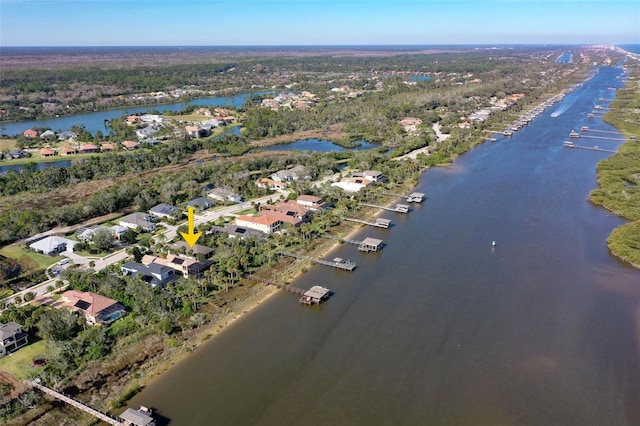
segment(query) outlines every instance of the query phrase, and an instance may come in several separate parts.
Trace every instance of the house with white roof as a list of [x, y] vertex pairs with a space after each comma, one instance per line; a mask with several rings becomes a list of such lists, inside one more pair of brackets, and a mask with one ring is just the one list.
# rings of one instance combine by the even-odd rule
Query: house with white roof
[[48, 236], [37, 241], [29, 245], [30, 250], [39, 253], [47, 255], [55, 255], [62, 252], [67, 251], [72, 252], [76, 242], [72, 240], [65, 238], [57, 236]]

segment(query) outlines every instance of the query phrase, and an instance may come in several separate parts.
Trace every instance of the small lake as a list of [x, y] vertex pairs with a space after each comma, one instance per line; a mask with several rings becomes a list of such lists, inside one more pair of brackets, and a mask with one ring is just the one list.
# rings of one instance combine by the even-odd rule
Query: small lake
[[223, 97], [216, 97], [195, 99], [187, 102], [181, 102], [169, 104], [155, 104], [139, 107], [122, 108], [61, 117], [28, 121], [2, 123], [1, 134], [12, 136], [21, 134], [26, 130], [36, 127], [41, 128], [49, 128], [55, 131], [65, 131], [76, 125], [84, 125], [87, 130], [93, 134], [99, 130], [106, 134], [110, 131], [104, 120], [109, 120], [127, 115], [146, 113], [154, 110], [162, 113], [170, 111], [175, 112], [181, 111], [188, 106], [195, 105], [206, 107], [230, 107], [241, 108], [250, 96], [274, 93], [270, 91], [260, 91], [262, 92], [246, 93]]
[[265, 151], [303, 151], [326, 152], [331, 152], [351, 150], [366, 150], [378, 147], [379, 145], [367, 142], [363, 140], [355, 141], [358, 146], [348, 149], [336, 144], [329, 140], [311, 138], [296, 141], [296, 142], [285, 144], [274, 145], [267, 147], [261, 149]]

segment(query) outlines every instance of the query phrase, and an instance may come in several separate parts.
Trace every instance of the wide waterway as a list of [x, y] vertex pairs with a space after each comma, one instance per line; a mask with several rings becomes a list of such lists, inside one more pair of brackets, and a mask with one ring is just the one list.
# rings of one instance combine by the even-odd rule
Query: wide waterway
[[[172, 425], [439, 425], [490, 426], [505, 425], [620, 426], [640, 424], [640, 383], [639, 322], [640, 272], [614, 259], [606, 249], [606, 237], [622, 220], [589, 203], [586, 198], [596, 186], [596, 163], [611, 154], [562, 147], [570, 131], [584, 126], [613, 131], [598, 118], [586, 118], [599, 98], [613, 98], [609, 86], [621, 87], [620, 69], [604, 69], [570, 96], [571, 107], [553, 119], [554, 106], [511, 138], [486, 143], [456, 160], [452, 167], [431, 169], [424, 173], [417, 188], [429, 198], [406, 215], [383, 213], [395, 223], [390, 229], [365, 228], [356, 236], [384, 238], [387, 247], [375, 254], [360, 254], [353, 245], [341, 245], [330, 255], [357, 260], [358, 268], [351, 274], [316, 265], [292, 284], [305, 288], [321, 283], [336, 293], [323, 305], [311, 308], [300, 306], [295, 295], [278, 293], [158, 378], [130, 402], [154, 407]], [[617, 147], [621, 142], [580, 139], [580, 144]]]

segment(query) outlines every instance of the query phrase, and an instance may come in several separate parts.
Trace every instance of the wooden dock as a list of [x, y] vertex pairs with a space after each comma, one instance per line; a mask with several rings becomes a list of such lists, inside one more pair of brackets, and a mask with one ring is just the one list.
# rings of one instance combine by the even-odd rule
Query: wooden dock
[[356, 263], [349, 260], [345, 260], [341, 258], [336, 258], [330, 261], [322, 259], [315, 258], [310, 256], [300, 255], [294, 253], [284, 252], [280, 252], [281, 255], [298, 259], [302, 260], [306, 260], [310, 261], [314, 263], [332, 267], [348, 271], [353, 271], [356, 267]]
[[603, 152], [615, 153], [618, 151], [607, 149], [601, 148], [597, 146], [592, 147], [586, 146], [577, 145], [571, 142], [563, 142], [563, 146], [569, 148], [585, 149], [586, 150], [596, 151]]
[[409, 209], [409, 206], [405, 204], [396, 204], [396, 206], [392, 207], [390, 207], [375, 205], [367, 203], [361, 203], [359, 204], [365, 206], [369, 207], [376, 208], [388, 211], [403, 213], [408, 213]]
[[583, 132], [592, 132], [601, 133], [618, 135], [619, 133], [620, 132], [614, 131], [609, 131], [603, 130], [591, 129], [588, 127], [585, 126], [580, 129], [582, 133]]
[[404, 195], [387, 192], [381, 192], [382, 195], [386, 195], [405, 199], [407, 202], [411, 202], [420, 203], [424, 200], [425, 194], [423, 193], [418, 192], [414, 192], [408, 195]]
[[381, 228], [388, 229], [391, 224], [391, 220], [383, 218], [376, 218], [376, 222], [370, 222], [362, 220], [351, 218], [342, 218], [346, 221], [354, 222], [359, 223], [366, 225], [377, 227]]
[[624, 141], [627, 139], [621, 138], [617, 138], [600, 136], [590, 135], [584, 135], [584, 134], [579, 137], [586, 139], [596, 139], [614, 141]]
[[63, 394], [31, 380], [28, 380], [23, 383], [29, 386], [38, 389], [44, 393], [64, 402], [85, 412], [93, 416], [106, 423], [116, 426], [123, 426], [123, 423], [116, 419], [91, 407]]
[[266, 285], [274, 286], [287, 292], [301, 295], [299, 302], [308, 305], [319, 304], [328, 299], [331, 293], [329, 289], [321, 286], [314, 286], [307, 290], [288, 285], [283, 284], [268, 280], [252, 276], [248, 277]]

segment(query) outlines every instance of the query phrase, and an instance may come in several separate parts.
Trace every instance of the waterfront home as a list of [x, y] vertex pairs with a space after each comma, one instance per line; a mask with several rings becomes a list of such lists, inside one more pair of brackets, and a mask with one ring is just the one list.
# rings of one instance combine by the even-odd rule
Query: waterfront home
[[283, 223], [287, 223], [297, 227], [302, 225], [302, 223], [310, 221], [306, 215], [301, 217], [299, 217], [294, 214], [296, 212], [285, 212], [274, 210], [264, 210], [260, 212], [260, 216], [268, 218], [274, 220], [278, 220]]
[[[366, 170], [360, 173], [360, 175], [366, 179], [373, 180], [371, 181], [377, 182], [381, 182], [385, 180], [386, 180], [382, 172], [375, 170]], [[353, 177], [358, 177], [359, 175], [354, 173]]]
[[266, 238], [266, 234], [264, 232], [246, 227], [239, 226], [235, 224], [229, 224], [224, 227], [212, 226], [206, 233], [207, 235], [216, 234], [227, 234], [229, 238], [238, 238], [245, 239], [254, 237], [259, 240], [263, 240]]
[[163, 124], [164, 122], [164, 118], [162, 115], [154, 114], [144, 114], [139, 117], [142, 122], [147, 123]]
[[49, 129], [40, 134], [40, 138], [43, 139], [51, 140], [55, 139], [56, 135], [52, 130]]
[[149, 214], [150, 214], [159, 218], [170, 218], [172, 217], [180, 210], [176, 207], [165, 203], [161, 203], [149, 209]]
[[332, 183], [331, 186], [340, 188], [346, 192], [357, 192], [366, 187], [375, 185], [375, 182], [372, 180], [359, 177], [350, 177], [348, 178], [344, 178], [339, 182]]
[[92, 153], [96, 153], [100, 150], [98, 146], [94, 144], [84, 144], [79, 146], [79, 151], [81, 154]]
[[17, 159], [24, 158], [28, 157], [28, 153], [25, 151], [17, 149], [13, 150], [10, 150], [6, 156], [10, 159]]
[[178, 256], [173, 254], [168, 254], [165, 258], [149, 255], [144, 255], [141, 260], [142, 265], [148, 266], [152, 264], [156, 264], [168, 267], [178, 272], [185, 277], [201, 277], [203, 272], [211, 267], [213, 263], [207, 260], [203, 261], [199, 261], [191, 258]]
[[[299, 220], [303, 222], [308, 221], [311, 213], [312, 215], [312, 211], [304, 206], [292, 201], [286, 201], [273, 204], [263, 204], [261, 207], [261, 214], [265, 215], [269, 212], [278, 212], [290, 217], [290, 218]], [[282, 222], [294, 223], [291, 221], [287, 220]]]
[[196, 114], [206, 116], [211, 116], [212, 114], [210, 110], [210, 109], [202, 107], [196, 110]]
[[278, 231], [282, 225], [282, 221], [277, 218], [264, 216], [256, 216], [240, 215], [235, 218], [235, 224], [239, 226], [257, 230], [265, 233], [266, 234], [271, 234]]
[[320, 209], [327, 208], [327, 203], [323, 202], [321, 198], [315, 196], [309, 195], [301, 195], [297, 198], [296, 203], [311, 211], [315, 211]]
[[23, 136], [27, 137], [28, 138], [34, 138], [38, 137], [38, 131], [34, 129], [28, 129], [23, 132]]
[[61, 148], [60, 149], [60, 154], [63, 156], [73, 155], [77, 154], [77, 149], [74, 147], [70, 146], [66, 146]]
[[72, 240], [54, 235], [55, 236], [48, 236], [30, 244], [29, 249], [35, 252], [43, 254], [52, 256], [65, 251], [69, 251], [72, 252], [76, 242]]
[[66, 131], [61, 133], [60, 133], [57, 140], [64, 141], [75, 139], [78, 137], [78, 134], [74, 132], [70, 131]]
[[11, 353], [28, 344], [28, 338], [27, 334], [23, 332], [20, 325], [14, 322], [9, 322], [5, 324], [0, 323], [0, 358]]
[[193, 207], [198, 210], [206, 210], [214, 206], [215, 206], [215, 202], [211, 200], [204, 197], [198, 197], [187, 202], [186, 205], [188, 207]]
[[56, 151], [51, 148], [47, 147], [46, 148], [42, 148], [39, 152], [40, 156], [43, 157], [51, 157], [56, 155]]
[[175, 280], [179, 278], [179, 276], [175, 274], [175, 270], [164, 265], [156, 263], [151, 263], [147, 265], [131, 262], [123, 263], [120, 268], [124, 275], [128, 276], [137, 277], [147, 283], [152, 287], [165, 287], [167, 283]]
[[135, 125], [141, 123], [142, 121], [138, 115], [129, 115], [125, 120], [126, 123], [130, 125]]
[[84, 316], [88, 324], [92, 325], [101, 324], [108, 324], [125, 315], [126, 313], [124, 306], [116, 300], [91, 292], [83, 292], [75, 290], [68, 290], [61, 295], [60, 301], [52, 303], [54, 307], [65, 307], [79, 313]]
[[144, 232], [151, 232], [155, 231], [156, 226], [154, 217], [150, 215], [141, 212], [137, 212], [126, 216], [120, 219], [118, 225], [128, 228], [133, 229], [141, 228]]
[[213, 199], [223, 201], [241, 202], [242, 200], [241, 196], [227, 189], [223, 188], [213, 188], [207, 192], [207, 196]]

